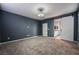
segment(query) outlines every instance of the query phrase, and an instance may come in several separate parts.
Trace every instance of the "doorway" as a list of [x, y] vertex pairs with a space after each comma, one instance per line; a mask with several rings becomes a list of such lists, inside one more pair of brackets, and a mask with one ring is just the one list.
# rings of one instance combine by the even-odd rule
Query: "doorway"
[[48, 36], [48, 23], [43, 23], [42, 26], [42, 32], [43, 36]]

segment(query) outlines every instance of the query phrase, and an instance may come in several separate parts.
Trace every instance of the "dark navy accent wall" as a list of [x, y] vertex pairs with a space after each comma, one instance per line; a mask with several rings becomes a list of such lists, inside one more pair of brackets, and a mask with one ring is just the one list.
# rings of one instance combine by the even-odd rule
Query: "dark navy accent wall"
[[76, 12], [73, 14], [74, 18], [74, 41], [78, 41], [78, 13]]
[[79, 12], [78, 14], [78, 42], [79, 40]]
[[54, 31], [53, 27], [54, 23], [53, 19], [47, 19], [45, 20], [44, 21], [43, 19], [42, 24], [44, 23], [48, 23], [48, 35], [49, 37], [53, 37], [54, 35]]
[[[0, 23], [0, 42], [1, 40], [1, 21]], [[1, 19], [1, 11], [0, 13], [0, 21]]]
[[[25, 17], [18, 15], [7, 12], [3, 11], [1, 11], [2, 15], [1, 14], [2, 18], [3, 19], [0, 19], [1, 24], [2, 22], [1, 26], [1, 30], [2, 28], [1, 33], [1, 42], [13, 40], [23, 38], [34, 36], [41, 35], [41, 27], [40, 23], [41, 25], [40, 21], [37, 21], [30, 18]], [[0, 18], [1, 18], [1, 17], [0, 16]], [[40, 29], [39, 30], [39, 28], [40, 28]]]
[[38, 36], [42, 36], [42, 21], [39, 21], [38, 24]]

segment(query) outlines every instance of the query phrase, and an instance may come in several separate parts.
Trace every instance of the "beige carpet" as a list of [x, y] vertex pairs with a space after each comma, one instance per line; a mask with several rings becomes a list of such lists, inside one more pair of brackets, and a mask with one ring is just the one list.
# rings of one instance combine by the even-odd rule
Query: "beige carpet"
[[66, 55], [79, 54], [79, 48], [76, 44], [71, 42], [58, 39], [55, 39], [51, 37], [36, 37], [38, 38], [27, 39], [19, 41], [8, 43], [0, 45], [0, 55]]

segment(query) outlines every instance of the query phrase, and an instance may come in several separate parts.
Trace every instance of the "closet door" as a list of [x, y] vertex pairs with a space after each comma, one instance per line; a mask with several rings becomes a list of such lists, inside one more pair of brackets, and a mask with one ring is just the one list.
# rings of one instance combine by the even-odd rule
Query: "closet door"
[[71, 16], [67, 16], [69, 17], [65, 17], [61, 19], [61, 34], [60, 34], [64, 39], [65, 40], [73, 41], [74, 39], [73, 38], [74, 34], [73, 36], [74, 32], [74, 18]]

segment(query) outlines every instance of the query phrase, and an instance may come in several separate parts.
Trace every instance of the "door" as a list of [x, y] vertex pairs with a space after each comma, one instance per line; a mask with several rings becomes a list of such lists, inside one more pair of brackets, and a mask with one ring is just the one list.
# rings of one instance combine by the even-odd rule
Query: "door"
[[72, 16], [67, 16], [69, 17], [65, 17], [61, 19], [61, 30], [62, 30], [60, 35], [64, 38], [64, 40], [74, 41], [73, 40], [74, 28], [74, 21]]
[[48, 36], [48, 24], [47, 23], [43, 23], [42, 26], [43, 37], [44, 36]]

